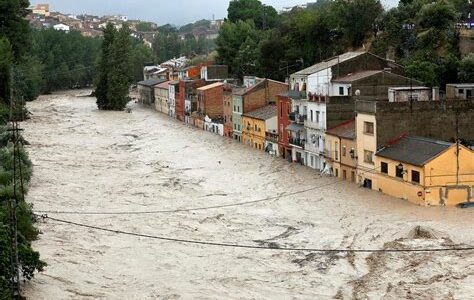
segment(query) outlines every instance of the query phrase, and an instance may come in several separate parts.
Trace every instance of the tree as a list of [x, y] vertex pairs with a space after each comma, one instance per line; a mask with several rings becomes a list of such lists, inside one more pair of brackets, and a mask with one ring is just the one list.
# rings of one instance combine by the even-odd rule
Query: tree
[[15, 60], [17, 60], [30, 48], [28, 47], [30, 39], [29, 32], [30, 29], [28, 21], [24, 18], [28, 15], [29, 0], [0, 0], [0, 36], [6, 37], [10, 42]]
[[113, 110], [123, 110], [129, 101], [129, 87], [133, 77], [132, 73], [131, 54], [132, 50], [129, 26], [124, 25], [116, 35], [111, 48], [111, 60], [110, 71], [108, 74], [108, 82], [107, 99], [109, 103], [108, 109]]
[[110, 86], [109, 80], [112, 67], [112, 47], [115, 39], [116, 33], [115, 27], [110, 23], [108, 23], [104, 32], [104, 38], [102, 46], [102, 51], [101, 56], [99, 61], [98, 72], [98, 76], [95, 93], [96, 95], [98, 108], [102, 110], [110, 109], [110, 101], [108, 97], [108, 93]]
[[276, 10], [272, 6], [264, 5], [258, 0], [232, 0], [229, 5], [228, 10], [228, 20], [235, 23], [239, 21], [246, 21], [250, 20], [254, 22], [254, 23], [258, 29], [262, 29], [273, 28], [278, 24], [279, 20], [279, 16]]
[[9, 105], [10, 101], [11, 91], [11, 71], [13, 60], [13, 55], [11, 46], [8, 39], [4, 38], [0, 38], [0, 105]]
[[460, 81], [466, 83], [470, 83], [474, 82], [474, 53], [470, 53], [470, 54], [463, 58], [460, 62], [459, 73], [459, 77]]
[[406, 68], [407, 75], [412, 78], [419, 80], [423, 82], [430, 87], [439, 86], [440, 81], [438, 75], [438, 65], [435, 64], [428, 61], [422, 61], [416, 60], [409, 64]]

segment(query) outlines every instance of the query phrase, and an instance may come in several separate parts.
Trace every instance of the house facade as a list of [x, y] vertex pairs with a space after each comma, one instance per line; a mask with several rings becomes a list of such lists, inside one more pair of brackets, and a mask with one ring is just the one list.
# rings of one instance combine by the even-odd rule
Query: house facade
[[464, 146], [432, 139], [406, 135], [398, 138], [375, 154], [375, 164], [378, 168], [371, 188], [394, 197], [404, 199], [419, 205], [439, 205], [452, 206], [464, 202], [468, 202], [474, 199], [473, 189], [474, 185], [474, 152]]
[[168, 115], [173, 118], [176, 118], [176, 97], [179, 93], [179, 81], [171, 81], [169, 85], [169, 104]]
[[242, 142], [246, 145], [259, 150], [264, 151], [266, 150], [266, 140], [267, 132], [276, 132], [277, 128], [277, 106], [273, 104], [255, 110], [242, 115]]
[[155, 105], [155, 86], [162, 83], [166, 81], [167, 80], [157, 79], [151, 79], [147, 80], [141, 81], [137, 83], [139, 98], [139, 102], [146, 105], [153, 106]]
[[167, 81], [169, 82], [164, 82], [155, 86], [155, 110], [164, 114], [169, 115], [169, 86], [171, 82]]
[[273, 104], [277, 103], [277, 95], [278, 95], [288, 90], [288, 86], [286, 83], [265, 79], [248, 88], [235, 89], [232, 96], [233, 104], [233, 114], [232, 118], [233, 126], [233, 138], [236, 140], [242, 141], [242, 114], [261, 108], [269, 104]]
[[230, 84], [226, 84], [224, 85], [223, 96], [223, 104], [224, 126], [224, 136], [232, 138], [233, 136], [233, 109], [232, 92], [233, 88]]
[[446, 87], [446, 99], [449, 100], [470, 100], [474, 99], [474, 83], [466, 83], [462, 84], [447, 84]]
[[292, 109], [292, 102], [291, 97], [295, 97], [296, 92], [292, 91], [288, 91], [288, 92], [278, 95], [277, 110], [278, 118], [277, 116], [278, 128], [278, 151], [281, 157], [289, 161], [293, 161], [292, 154], [292, 146], [290, 146], [289, 141], [290, 136], [289, 132], [288, 127], [291, 123], [290, 118], [290, 113]]
[[356, 181], [357, 164], [356, 137], [355, 120], [350, 120], [330, 129], [326, 130], [326, 144], [325, 155], [328, 168], [331, 174], [342, 179], [350, 181], [355, 183]]
[[202, 114], [212, 119], [219, 118], [223, 118], [223, 112], [224, 90], [224, 83], [219, 82], [203, 86], [197, 89], [197, 95], [198, 99], [197, 106], [197, 111]]

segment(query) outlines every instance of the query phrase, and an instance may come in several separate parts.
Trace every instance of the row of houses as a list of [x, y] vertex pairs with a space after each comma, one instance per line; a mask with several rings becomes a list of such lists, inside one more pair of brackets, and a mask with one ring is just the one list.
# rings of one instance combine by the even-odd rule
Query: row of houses
[[182, 77], [175, 80], [156, 79], [152, 82], [142, 81], [138, 86], [148, 87], [147, 95], [140, 93], [140, 102], [151, 105], [158, 111], [188, 124], [235, 140], [255, 149], [311, 168], [320, 173], [336, 177], [421, 205], [452, 205], [473, 200], [474, 170], [474, 152], [468, 145], [474, 145], [474, 101], [473, 96], [474, 84], [455, 84], [446, 86], [446, 94], [440, 93], [439, 89], [426, 87], [420, 82], [404, 76], [404, 68], [392, 62], [367, 52], [348, 52], [292, 74], [287, 83], [249, 76], [243, 78], [243, 84], [237, 86], [234, 80], [223, 78], [208, 79], [204, 70], [209, 67], [204, 65], [183, 70]]

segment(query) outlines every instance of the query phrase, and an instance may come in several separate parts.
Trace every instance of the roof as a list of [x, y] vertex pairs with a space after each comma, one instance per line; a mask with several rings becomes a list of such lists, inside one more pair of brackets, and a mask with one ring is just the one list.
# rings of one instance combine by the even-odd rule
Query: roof
[[447, 86], [461, 87], [464, 88], [474, 87], [474, 83], [456, 83], [454, 84], [447, 84]]
[[378, 156], [405, 163], [417, 166], [423, 166], [444, 152], [454, 144], [451, 143], [427, 138], [412, 136], [403, 136], [390, 145], [380, 150], [375, 154]]
[[151, 87], [153, 87], [157, 85], [166, 81], [165, 79], [158, 79], [152, 78], [154, 79], [150, 79], [143, 81], [141, 81], [137, 83], [139, 85]]
[[265, 79], [261, 81], [256, 83], [256, 84], [248, 88], [242, 88], [234, 89], [233, 93], [234, 95], [243, 96], [255, 89], [259, 86], [264, 84], [265, 81], [266, 83], [266, 79]]
[[244, 114], [243, 115], [243, 116], [256, 119], [263, 120], [267, 120], [273, 118], [277, 116], [277, 109], [276, 105], [268, 105], [263, 107]]
[[349, 83], [360, 80], [361, 79], [373, 76], [373, 75], [378, 74], [384, 72], [381, 70], [365, 70], [367, 71], [363, 71], [349, 74], [348, 75], [339, 77], [333, 80], [333, 82], [345, 83]]
[[390, 87], [389, 90], [401, 91], [408, 90], [431, 90], [431, 88], [423, 86], [415, 86], [411, 87], [407, 86], [402, 86], [404, 87]]
[[367, 52], [363, 51], [361, 52], [347, 52], [338, 56], [336, 56], [326, 60], [307, 68], [297, 72], [292, 75], [310, 75], [320, 71], [331, 67], [336, 65], [340, 63], [354, 58], [367, 53]]
[[155, 88], [166, 89], [166, 91], [169, 87], [169, 85], [174, 81], [167, 81], [162, 83], [161, 83], [155, 86]]
[[201, 87], [196, 90], [200, 91], [205, 91], [210, 89], [219, 87], [225, 85], [221, 82], [216, 82], [218, 83], [215, 83]]
[[347, 121], [327, 130], [326, 133], [335, 136], [342, 138], [353, 140], [356, 138], [356, 134], [355, 121], [354, 119]]

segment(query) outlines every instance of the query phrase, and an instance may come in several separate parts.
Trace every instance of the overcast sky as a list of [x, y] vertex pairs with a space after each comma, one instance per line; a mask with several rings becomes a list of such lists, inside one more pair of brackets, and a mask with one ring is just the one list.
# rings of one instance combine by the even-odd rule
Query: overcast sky
[[[183, 25], [201, 19], [212, 19], [213, 16], [217, 19], [226, 17], [229, 0], [30, 0], [31, 4], [44, 3], [50, 3], [50, 10], [66, 13], [77, 14], [87, 13], [98, 15], [112, 15], [119, 14], [126, 15], [131, 19], [138, 19], [142, 20], [153, 21], [161, 25], [169, 23], [176, 25]], [[273, 6], [278, 10], [286, 6], [292, 6], [313, 1], [297, 0], [263, 0], [262, 2]], [[387, 7], [395, 6], [399, 0], [382, 0], [382, 3]]]

